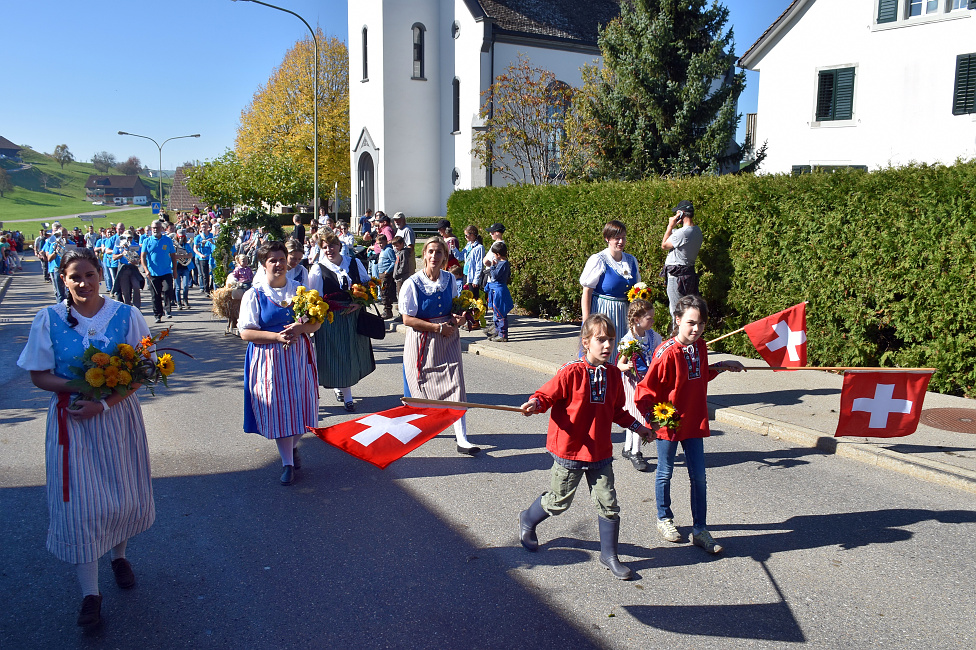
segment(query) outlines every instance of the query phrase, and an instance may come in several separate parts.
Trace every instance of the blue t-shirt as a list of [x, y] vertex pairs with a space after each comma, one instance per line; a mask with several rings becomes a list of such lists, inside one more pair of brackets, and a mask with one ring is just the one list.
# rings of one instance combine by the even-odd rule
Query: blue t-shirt
[[[102, 244], [108, 251], [113, 251], [118, 243], [120, 235], [116, 234], [103, 240]], [[111, 253], [106, 254], [106, 265], [111, 268], [118, 267], [119, 261], [112, 259]]]
[[123, 254], [123, 256], [116, 260], [120, 267], [126, 264], [130, 264], [127, 257], [124, 254], [130, 246], [124, 244], [120, 242], [120, 243], [116, 245], [112, 252], [114, 254]]
[[213, 250], [213, 234], [210, 233], [205, 236], [201, 234], [196, 235], [193, 240], [193, 246], [198, 250], [200, 254], [195, 253], [196, 259], [208, 259], [211, 257]]
[[171, 255], [175, 254], [175, 246], [172, 240], [166, 235], [162, 235], [160, 238], [148, 237], [141, 242], [142, 252], [145, 256], [147, 266], [151, 276], [161, 276], [173, 273], [173, 264]]
[[60, 255], [55, 256], [54, 253], [56, 249], [56, 240], [49, 239], [45, 243], [42, 249], [42, 251], [49, 254], [48, 269], [48, 273], [57, 273], [60, 265]]

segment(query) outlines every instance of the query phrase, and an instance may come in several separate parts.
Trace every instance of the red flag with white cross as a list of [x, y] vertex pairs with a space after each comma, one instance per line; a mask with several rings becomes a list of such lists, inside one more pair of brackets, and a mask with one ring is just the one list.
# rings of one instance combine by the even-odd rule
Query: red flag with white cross
[[924, 398], [932, 371], [879, 372], [875, 371], [846, 371], [844, 377], [841, 398], [840, 416], [835, 436], [882, 437], [898, 437], [910, 435], [917, 430]]
[[368, 415], [325, 428], [306, 427], [322, 440], [382, 469], [420, 446], [446, 429], [465, 414], [466, 410], [442, 408], [418, 408], [407, 406], [401, 406], [382, 412]]
[[785, 310], [749, 324], [743, 328], [758, 352], [769, 365], [775, 367], [802, 367], [807, 365], [806, 344], [806, 330], [805, 303], [801, 303]]

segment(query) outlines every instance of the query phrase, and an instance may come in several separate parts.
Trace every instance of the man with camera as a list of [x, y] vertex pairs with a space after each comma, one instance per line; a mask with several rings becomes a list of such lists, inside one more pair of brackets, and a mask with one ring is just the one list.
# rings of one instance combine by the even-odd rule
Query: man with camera
[[[674, 214], [670, 217], [661, 245], [663, 249], [669, 251], [665, 261], [664, 270], [667, 280], [667, 293], [669, 300], [669, 313], [673, 319], [678, 300], [685, 295], [699, 295], [698, 275], [695, 270], [695, 262], [703, 243], [703, 235], [701, 229], [693, 223], [694, 207], [691, 201], [681, 200], [673, 210]], [[680, 229], [674, 230], [680, 221]]]

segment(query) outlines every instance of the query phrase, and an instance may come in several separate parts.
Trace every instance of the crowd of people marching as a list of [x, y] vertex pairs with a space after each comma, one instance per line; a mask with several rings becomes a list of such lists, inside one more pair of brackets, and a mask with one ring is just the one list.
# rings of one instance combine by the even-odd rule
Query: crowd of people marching
[[[355, 223], [335, 222], [323, 212], [307, 228], [297, 216], [286, 241], [273, 241], [263, 227], [233, 232], [233, 265], [226, 284], [241, 292], [232, 328], [248, 344], [244, 356], [244, 430], [275, 441], [282, 463], [281, 485], [292, 485], [302, 465], [298, 442], [307, 429], [318, 425], [320, 386], [329, 389], [348, 412], [356, 411], [353, 388], [376, 368], [371, 339], [381, 338], [395, 305], [406, 328], [402, 368], [404, 396], [466, 402], [459, 330], [472, 322], [455, 308], [455, 299], [484, 294], [493, 318], [488, 334], [494, 341], [508, 342], [511, 268], [502, 223], [488, 227], [489, 247], [476, 226], [465, 227], [463, 248], [446, 218], [438, 223], [438, 233], [420, 246], [403, 213], [368, 212]], [[209, 295], [214, 289], [214, 241], [226, 224], [221, 214], [197, 211], [155, 221], [146, 229], [116, 225], [71, 233], [57, 222], [34, 243], [56, 298], [54, 306], [39, 310], [18, 365], [29, 372], [34, 385], [53, 393], [47, 424], [48, 550], [76, 567], [84, 598], [77, 622], [84, 627], [100, 621], [101, 600], [97, 575], [98, 559], [111, 550], [113, 574], [120, 589], [132, 588], [136, 578], [125, 555], [127, 540], [152, 525], [155, 515], [145, 429], [135, 388], [100, 399], [72, 393], [73, 366], [89, 347], [145, 346], [150, 330], [141, 312], [141, 291], [148, 285], [157, 324], [188, 308], [191, 289]], [[578, 361], [567, 364], [520, 407], [525, 416], [551, 411], [546, 447], [553, 459], [550, 488], [519, 515], [519, 542], [530, 551], [538, 550], [537, 525], [569, 508], [584, 477], [598, 511], [602, 563], [620, 580], [632, 575], [616, 556], [620, 522], [612, 465], [611, 429], [614, 423], [626, 431], [622, 454], [639, 472], [649, 469], [640, 442], [655, 440], [657, 528], [663, 540], [682, 542], [671, 508], [670, 485], [677, 448], [682, 447], [691, 482], [692, 542], [713, 554], [723, 550], [706, 528], [706, 490], [703, 439], [709, 435], [705, 384], [724, 370], [741, 371], [741, 364], [727, 361], [709, 366], [702, 334], [708, 319], [707, 305], [695, 292], [694, 259], [702, 242], [689, 201], [675, 207], [664, 237], [672, 331], [666, 339], [654, 332], [654, 306], [643, 292], [637, 260], [626, 252], [626, 225], [615, 220], [602, 230], [607, 247], [589, 258], [580, 275], [583, 320]], [[310, 291], [329, 300], [330, 322], [295, 318], [296, 299]], [[479, 454], [463, 416], [454, 424], [457, 453], [472, 456]], [[358, 297], [375, 286], [385, 313], [371, 315]], [[117, 300], [101, 296], [101, 283]]]

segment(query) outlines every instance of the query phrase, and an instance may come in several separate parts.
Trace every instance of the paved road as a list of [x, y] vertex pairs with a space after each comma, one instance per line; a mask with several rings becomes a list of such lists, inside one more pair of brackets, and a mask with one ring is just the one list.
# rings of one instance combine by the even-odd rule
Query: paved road
[[[488, 450], [478, 459], [457, 456], [451, 436], [441, 436], [382, 472], [306, 435], [300, 479], [288, 489], [277, 485], [279, 465], [273, 443], [241, 432], [241, 363], [244, 345], [198, 308], [175, 318], [173, 343], [198, 357], [193, 365], [181, 364], [170, 389], [143, 400], [153, 461], [158, 522], [128, 546], [140, 584], [125, 594], [114, 587], [107, 561], [101, 568], [104, 624], [87, 637], [73, 625], [80, 599], [73, 571], [44, 550], [43, 421], [47, 397], [11, 366], [23, 345], [33, 311], [49, 299], [34, 278], [19, 276], [0, 306], [0, 352], [9, 362], [0, 366], [0, 545], [5, 551], [0, 587], [7, 596], [0, 618], [0, 648], [265, 648], [312, 647], [415, 648], [582, 648], [815, 647], [972, 648], [976, 643], [976, 518], [972, 496], [723, 425], [715, 426], [707, 447], [711, 529], [729, 550], [715, 559], [694, 546], [662, 543], [653, 532], [653, 475], [636, 473], [622, 460], [615, 464], [623, 517], [621, 555], [639, 576], [632, 582], [615, 582], [597, 562], [598, 546], [594, 508], [584, 496], [564, 515], [540, 525], [541, 551], [533, 555], [520, 548], [515, 537], [516, 514], [546, 487], [549, 461], [543, 449], [546, 418], [477, 410], [470, 415], [471, 438]], [[515, 404], [548, 378], [543, 374], [470, 354], [464, 358], [470, 400]], [[378, 369], [357, 388], [360, 413], [393, 407], [400, 392], [400, 336], [395, 334], [377, 346]], [[687, 480], [679, 467], [673, 484], [678, 526], [690, 532]], [[321, 411], [323, 426], [348, 418], [327, 393]]]

